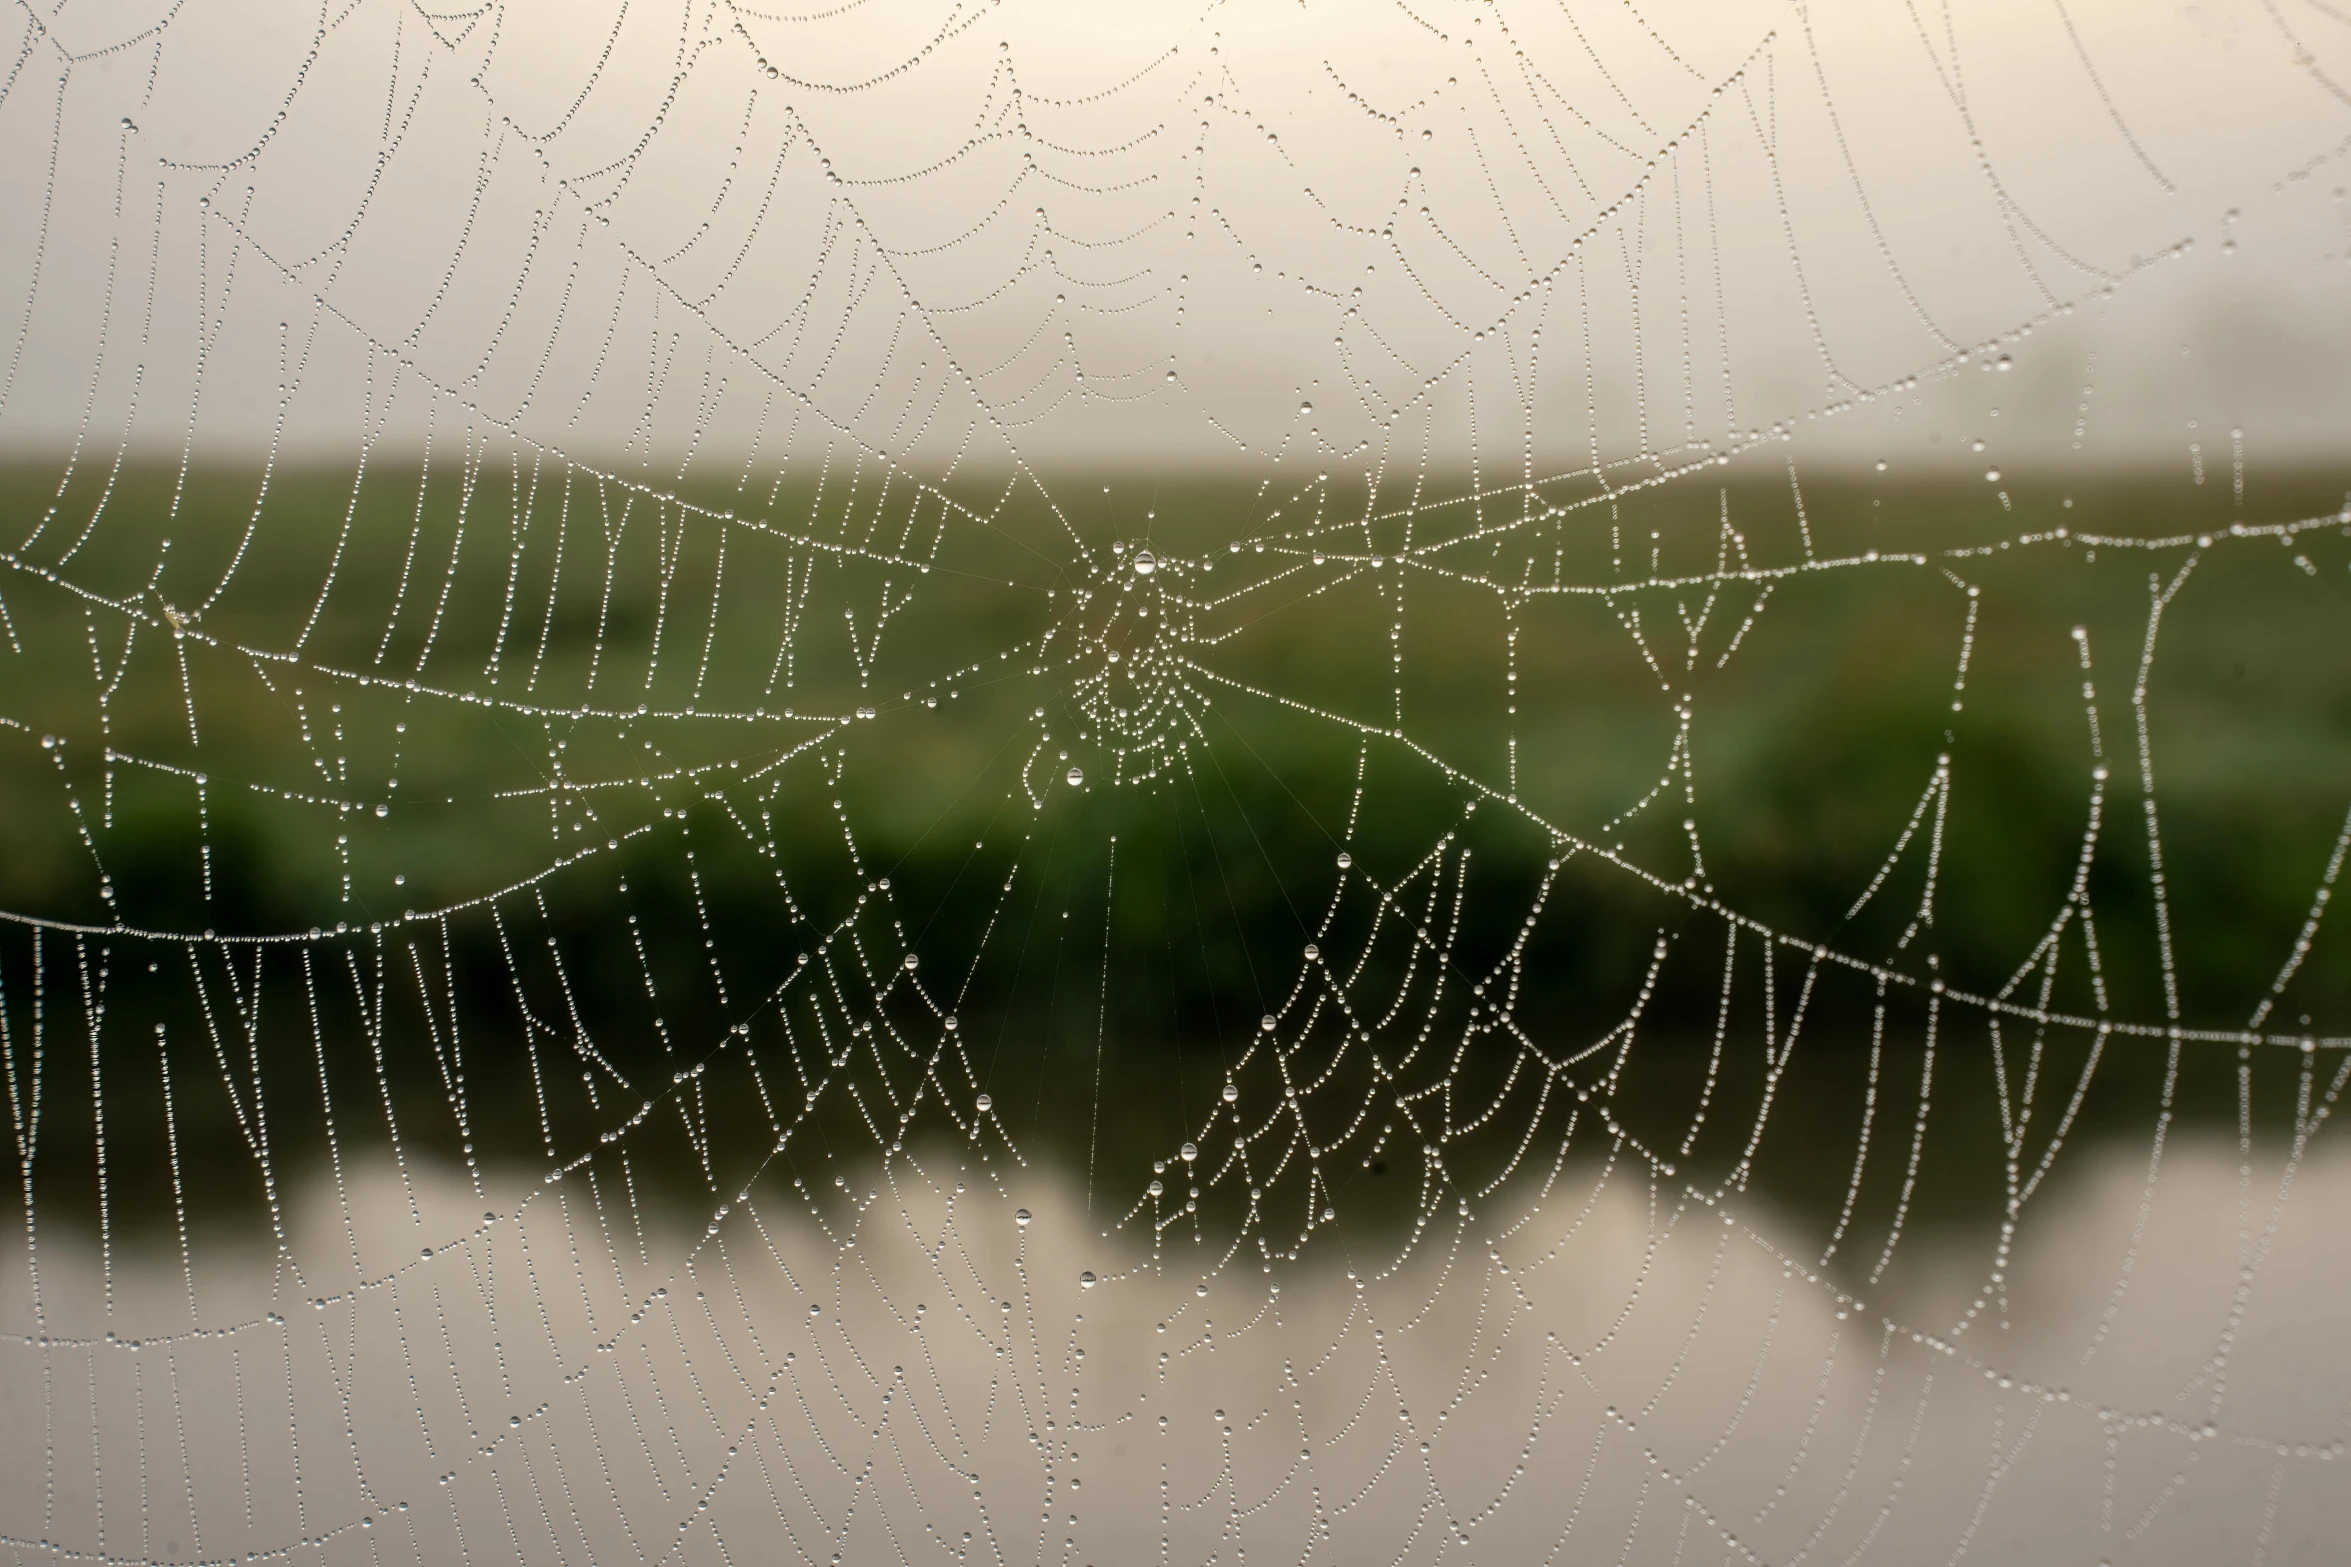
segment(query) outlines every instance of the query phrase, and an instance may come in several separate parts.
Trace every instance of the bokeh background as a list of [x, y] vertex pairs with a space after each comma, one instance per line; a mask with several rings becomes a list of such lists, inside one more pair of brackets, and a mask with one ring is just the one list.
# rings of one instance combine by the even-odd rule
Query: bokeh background
[[2351, 834], [2351, 255], [2345, 19], [2327, 5], [900, 7], [278, 7], [202, 2], [28, 12], [0, 108], [0, 989], [19, 1255], [0, 1275], [0, 1546], [21, 1561], [426, 1558], [1353, 1560], [2333, 1560], [2344, 1536], [2340, 1097], [2351, 1052], [2351, 938], [2326, 918]]

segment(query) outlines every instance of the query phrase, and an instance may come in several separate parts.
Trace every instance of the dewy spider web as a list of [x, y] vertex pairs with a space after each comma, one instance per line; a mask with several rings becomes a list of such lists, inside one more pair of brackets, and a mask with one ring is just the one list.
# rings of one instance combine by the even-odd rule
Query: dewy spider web
[[2222, 320], [2177, 341], [2197, 301], [2286, 296], [2313, 342], [2340, 323], [2343, 17], [2318, 3], [2151, 20], [2130, 7], [987, 7], [491, 6], [453, 13], [361, 0], [304, 14], [225, 4], [27, 8], [5, 80], [8, 509], [0, 588], [0, 1021], [22, 1249], [0, 1290], [0, 1536], [16, 1561], [670, 1560], [839, 1562], [2321, 1560], [2344, 1535], [2343, 1012], [2345, 542], [2338, 360]]

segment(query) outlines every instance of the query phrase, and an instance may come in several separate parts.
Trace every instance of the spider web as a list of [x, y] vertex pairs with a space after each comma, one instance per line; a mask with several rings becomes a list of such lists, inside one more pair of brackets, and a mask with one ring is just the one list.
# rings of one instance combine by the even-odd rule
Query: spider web
[[305, 13], [131, 3], [25, 10], [6, 78], [6, 550], [0, 553], [0, 1015], [21, 1248], [2, 1285], [0, 1536], [14, 1560], [1392, 1561], [2322, 1560], [2343, 1532], [2345, 1164], [2330, 1125], [2351, 1068], [2351, 964], [2326, 916], [2351, 840], [2342, 788], [2351, 512], [2339, 475], [2344, 18], [2315, 2], [2147, 18], [2127, 6], [1190, 8], [348, 4]]

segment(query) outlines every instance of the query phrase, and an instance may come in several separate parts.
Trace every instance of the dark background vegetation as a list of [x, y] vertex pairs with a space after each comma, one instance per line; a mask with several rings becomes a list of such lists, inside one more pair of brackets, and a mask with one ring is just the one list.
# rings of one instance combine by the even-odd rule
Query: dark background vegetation
[[[1128, 1192], [1208, 1119], [1271, 1011], [1350, 1224], [1400, 1223], [1420, 1206], [1428, 1142], [1469, 1188], [1562, 1139], [1756, 1186], [1823, 1231], [1839, 1220], [1873, 1116], [1855, 1223], [1884, 1229], [1921, 1119], [1931, 976], [1977, 996], [2012, 985], [2085, 873], [2102, 1000], [2076, 918], [2061, 940], [2049, 1006], [2141, 1023], [2242, 1029], [2291, 953], [2351, 802], [2351, 527], [2245, 539], [2231, 525], [2335, 516], [2340, 475], [2259, 478], [2247, 495], [2148, 475], [2074, 485], [1741, 480], [1595, 497], [1587, 484], [1409, 505], [1333, 485], [982, 477], [930, 491], [876, 469], [685, 498], [487, 458], [441, 469], [346, 473], [0, 472], [11, 557], [0, 575], [0, 906], [70, 928], [0, 932], [0, 993], [21, 1094], [43, 1060], [35, 1201], [160, 1234], [181, 1199], [224, 1223], [248, 1223], [326, 1152], [397, 1139], [412, 1155], [545, 1166], [583, 1153], [651, 1102], [624, 1140], [640, 1199], [699, 1213], [758, 1168], [836, 1059], [802, 1139], [831, 1154], [961, 1134], [980, 1090], [995, 1102], [977, 1153], [1073, 1161]], [[2311, 1058], [2294, 1049], [2164, 1046], [1940, 1008], [1914, 1222], [1987, 1221], [2050, 1142], [2149, 1133], [2160, 1108], [2232, 1136], [2243, 1088], [2261, 1137], [2286, 1136]], [[1069, 629], [1133, 599], [1114, 541], [1158, 553], [1155, 620], [1119, 619], [1123, 718], [1089, 708]], [[2351, 948], [2325, 929], [2264, 1026], [2339, 1037], [2351, 1018]], [[2143, 693], [2174, 971], [2165, 983], [2136, 702], [2153, 598], [2193, 565], [2163, 610]], [[1851, 913], [1928, 791], [1949, 758], [1931, 918], [1919, 921], [1936, 807], [1867, 907]], [[1236, 1077], [1249, 1127], [1272, 1116], [1284, 1081], [1262, 1046]], [[2110, 774], [2086, 873], [2094, 756], [2086, 681]], [[1343, 976], [1361, 1031], [1310, 1001], [1326, 969]], [[1855, 963], [1732, 930], [1710, 903]], [[1149, 709], [1138, 666], [1183, 688], [1182, 713]], [[1542, 1099], [1525, 1051], [1565, 1065]]]

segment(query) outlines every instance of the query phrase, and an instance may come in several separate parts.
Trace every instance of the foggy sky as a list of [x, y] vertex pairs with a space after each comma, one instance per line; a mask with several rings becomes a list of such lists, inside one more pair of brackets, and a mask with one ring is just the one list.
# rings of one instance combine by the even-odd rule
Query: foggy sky
[[862, 458], [938, 472], [1015, 464], [1455, 467], [1635, 476], [1788, 437], [1800, 459], [1904, 466], [2184, 464], [2188, 442], [2240, 427], [2256, 456], [2299, 461], [2342, 449], [2351, 227], [2339, 154], [2351, 132], [2351, 29], [2321, 6], [2010, 0], [1916, 8], [1853, 0], [1803, 7], [1688, 0], [1650, 5], [929, 3], [780, 13], [534, 0], [451, 21], [382, 0], [318, 7], [142, 0], [34, 21], [0, 107], [1, 451], [327, 460], [503, 441], [650, 476]]

